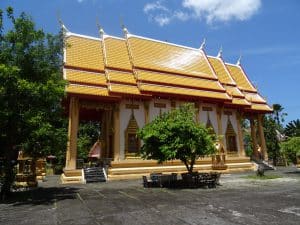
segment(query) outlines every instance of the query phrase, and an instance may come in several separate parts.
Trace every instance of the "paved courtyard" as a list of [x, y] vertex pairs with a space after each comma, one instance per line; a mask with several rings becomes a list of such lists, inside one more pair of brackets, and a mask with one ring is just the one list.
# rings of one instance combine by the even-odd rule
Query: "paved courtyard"
[[146, 189], [142, 187], [141, 180], [119, 181], [113, 181], [105, 183], [96, 183], [84, 185], [59, 185], [57, 176], [48, 177], [46, 182], [40, 183], [39, 188], [29, 192], [17, 193], [14, 199], [0, 204], [0, 225], [23, 225], [64, 224], [68, 225], [75, 224], [109, 224], [113, 225], [122, 224], [135, 225], [148, 224], [179, 225], [188, 224], [216, 224], [220, 225], [227, 224], [272, 224], [298, 225], [300, 220], [300, 172], [295, 168], [291, 167], [274, 171], [267, 171], [266, 174], [279, 174], [283, 177], [271, 180], [254, 180], [245, 178], [249, 173], [222, 175], [221, 180], [221, 185], [214, 189], [168, 189], [154, 188]]

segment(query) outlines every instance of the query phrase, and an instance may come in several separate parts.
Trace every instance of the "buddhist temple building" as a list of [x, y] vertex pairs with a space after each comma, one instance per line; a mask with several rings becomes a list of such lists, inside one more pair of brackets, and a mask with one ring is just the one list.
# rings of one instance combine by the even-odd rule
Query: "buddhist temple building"
[[[251, 169], [253, 165], [245, 154], [241, 122], [244, 117], [250, 120], [254, 154], [257, 157], [256, 145], [260, 145], [263, 157], [267, 158], [266, 146], [263, 131], [262, 121], [263, 115], [272, 111], [265, 100], [250, 81], [240, 62], [233, 64], [224, 62], [221, 50], [217, 56], [208, 56], [204, 49], [204, 44], [198, 49], [143, 37], [129, 33], [127, 29], [123, 27], [124, 37], [117, 37], [106, 34], [101, 27], [98, 38], [72, 33], [65, 29], [64, 36], [65, 41], [63, 77], [67, 82], [65, 91], [67, 96], [66, 104], [69, 117], [68, 141], [66, 157], [66, 164], [62, 178], [64, 182], [80, 180], [80, 170], [76, 170], [77, 146], [77, 135], [79, 123], [82, 119], [94, 120], [101, 123], [101, 157], [112, 159], [108, 175], [109, 179], [114, 179], [134, 177], [151, 172], [177, 172], [186, 170], [179, 160], [160, 164], [151, 160], [142, 160], [139, 156], [139, 152], [142, 142], [136, 137], [137, 130], [161, 114], [188, 102], [194, 103], [196, 110], [196, 122], [202, 123], [211, 128], [212, 132], [221, 136], [219, 145], [226, 159], [226, 169]], [[211, 156], [197, 161], [194, 169], [212, 169], [212, 161]]]

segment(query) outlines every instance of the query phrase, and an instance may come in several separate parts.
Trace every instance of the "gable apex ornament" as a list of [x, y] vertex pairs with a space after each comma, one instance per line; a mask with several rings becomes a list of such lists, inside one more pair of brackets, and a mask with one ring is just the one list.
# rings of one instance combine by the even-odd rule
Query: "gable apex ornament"
[[70, 32], [66, 27], [60, 17], [58, 20], [60, 25], [63, 32], [63, 34], [69, 33]]
[[204, 38], [202, 43], [200, 47], [201, 50], [203, 50], [206, 44], [206, 38]]
[[104, 35], [106, 34], [103, 28], [100, 24], [98, 20], [97, 22], [97, 26], [100, 37], [103, 38]]
[[221, 46], [217, 55], [218, 58], [221, 58], [223, 53], [223, 49], [222, 46]]
[[240, 55], [237, 61], [236, 65], [240, 66], [241, 64], [242, 55], [240, 53]]
[[128, 36], [126, 35], [130, 33], [129, 32], [127, 28], [126, 28], [124, 24], [123, 19], [124, 18], [120, 17], [120, 22], [122, 30], [125, 36]]

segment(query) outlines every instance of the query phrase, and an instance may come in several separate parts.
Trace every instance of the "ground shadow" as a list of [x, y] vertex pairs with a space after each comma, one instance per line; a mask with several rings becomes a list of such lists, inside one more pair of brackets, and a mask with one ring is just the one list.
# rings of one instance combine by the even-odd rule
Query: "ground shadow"
[[11, 193], [7, 198], [8, 199], [3, 200], [0, 204], [12, 204], [13, 206], [26, 205], [26, 204], [31, 205], [47, 205], [52, 204], [55, 202], [67, 199], [75, 199], [76, 197], [76, 193], [78, 193], [79, 189], [80, 188], [68, 187], [38, 187], [33, 189], [22, 191], [16, 191]]
[[283, 172], [286, 174], [299, 174], [300, 176], [300, 170], [297, 170], [293, 171]]

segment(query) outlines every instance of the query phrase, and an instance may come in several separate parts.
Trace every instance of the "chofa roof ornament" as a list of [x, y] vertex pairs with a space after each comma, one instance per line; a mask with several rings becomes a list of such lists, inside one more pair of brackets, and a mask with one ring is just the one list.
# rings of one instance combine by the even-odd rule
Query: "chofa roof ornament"
[[129, 32], [127, 28], [126, 28], [124, 24], [123, 19], [124, 18], [120, 17], [120, 22], [122, 30], [125, 36], [128, 34], [129, 34]]
[[69, 32], [70, 32], [66, 27], [60, 17], [58, 20], [60, 25], [63, 32], [63, 34], [65, 34]]
[[241, 64], [242, 55], [240, 53], [240, 55], [237, 61], [236, 65], [240, 66]]
[[97, 26], [100, 37], [103, 38], [104, 35], [106, 34], [103, 28], [100, 24], [98, 20], [97, 22]]
[[203, 50], [205, 46], [206, 42], [206, 38], [204, 38], [202, 43], [200, 47], [201, 50]]
[[218, 58], [221, 58], [222, 56], [223, 50], [222, 46], [221, 46], [217, 55]]

